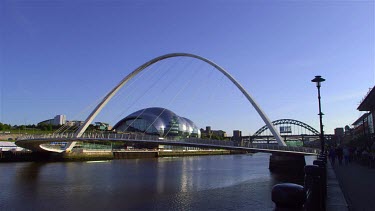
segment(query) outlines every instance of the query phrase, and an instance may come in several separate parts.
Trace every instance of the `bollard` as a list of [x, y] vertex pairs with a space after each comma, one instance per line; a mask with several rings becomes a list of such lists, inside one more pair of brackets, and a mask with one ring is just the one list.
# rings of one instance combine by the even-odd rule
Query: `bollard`
[[327, 157], [327, 154], [320, 154], [317, 156], [323, 157]]
[[326, 163], [322, 160], [317, 159], [319, 160], [314, 160], [313, 163], [313, 165], [316, 165], [322, 168], [325, 168], [326, 167]]
[[322, 158], [323, 160], [327, 160], [328, 157], [327, 154], [320, 154], [319, 153], [318, 158]]
[[285, 209], [302, 210], [304, 204], [306, 200], [306, 194], [303, 186], [297, 184], [289, 183], [281, 183], [283, 184], [278, 184], [273, 187], [272, 190], [272, 201], [276, 204], [276, 208], [275, 210]]
[[317, 158], [317, 160], [321, 160], [325, 163], [327, 163], [327, 158], [328, 157], [324, 156], [319, 155]]
[[321, 183], [319, 183], [323, 186], [321, 187], [322, 189], [323, 205], [325, 206], [326, 199], [327, 193], [327, 180], [326, 163], [325, 165], [324, 161], [319, 160], [315, 160], [314, 159], [313, 164], [319, 166], [320, 173], [321, 179]]
[[306, 165], [304, 169], [305, 171], [305, 181], [304, 185], [306, 193], [307, 199], [306, 197], [305, 209], [308, 210], [325, 210], [325, 206], [323, 194], [321, 171], [320, 167], [316, 165]]
[[314, 160], [313, 163], [313, 165], [316, 165], [320, 167], [320, 168], [324, 168], [325, 170], [326, 166], [326, 163], [322, 160]]

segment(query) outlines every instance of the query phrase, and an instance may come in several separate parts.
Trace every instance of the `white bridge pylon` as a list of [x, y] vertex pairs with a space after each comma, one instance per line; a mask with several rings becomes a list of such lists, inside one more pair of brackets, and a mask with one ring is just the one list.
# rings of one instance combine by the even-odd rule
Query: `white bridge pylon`
[[[271, 132], [280, 146], [286, 146], [280, 135], [273, 125], [269, 119], [260, 107], [245, 89], [224, 69], [213, 62], [203, 57], [197, 55], [186, 53], [172, 53], [157, 57], [145, 63], [137, 68], [120, 81], [120, 83], [113, 88], [103, 99], [90, 114], [85, 121], [83, 125], [79, 128], [75, 134], [75, 138], [80, 138], [87, 128], [104, 107], [119, 90], [130, 80], [139, 73], [148, 67], [155, 63], [165, 59], [176, 57], [189, 57], [197, 59], [205, 62], [209, 64], [226, 76], [243, 94], [256, 110]], [[65, 151], [71, 151], [74, 146], [75, 146], [76, 142], [72, 142], [66, 147]]]

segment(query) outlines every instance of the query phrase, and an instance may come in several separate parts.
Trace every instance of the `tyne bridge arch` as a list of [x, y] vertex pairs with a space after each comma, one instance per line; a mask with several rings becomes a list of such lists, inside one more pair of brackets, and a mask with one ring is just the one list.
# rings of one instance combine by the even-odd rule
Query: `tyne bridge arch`
[[[286, 143], [287, 139], [292, 140], [301, 140], [299, 141], [315, 140], [319, 138], [319, 134], [321, 134], [316, 129], [309, 125], [303, 122], [297, 120], [291, 119], [280, 119], [272, 122], [272, 123], [274, 127], [284, 139], [284, 143], [285, 141]], [[268, 143], [272, 138], [271, 134], [270, 136], [270, 131], [267, 125], [265, 125], [259, 129], [251, 136], [252, 138], [255, 142], [259, 141], [261, 142], [267, 140]]]

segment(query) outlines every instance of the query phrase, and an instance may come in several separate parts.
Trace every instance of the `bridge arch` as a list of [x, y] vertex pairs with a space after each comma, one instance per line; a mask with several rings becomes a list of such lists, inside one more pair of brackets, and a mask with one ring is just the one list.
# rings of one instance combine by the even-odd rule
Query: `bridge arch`
[[[119, 90], [130, 80], [135, 76], [146, 68], [159, 61], [170, 58], [175, 57], [189, 57], [194, 58], [200, 60], [209, 64], [222, 73], [238, 88], [252, 105], [261, 117], [266, 124], [277, 141], [279, 145], [286, 146], [285, 142], [282, 139], [280, 135], [273, 126], [269, 119], [260, 107], [254, 100], [246, 90], [224, 69], [213, 62], [203, 57], [197, 55], [186, 53], [172, 53], [157, 57], [145, 63], [137, 68], [120, 81], [121, 82], [117, 85], [108, 93], [87, 118], [84, 123], [77, 131], [74, 135], [78, 138], [81, 137], [84, 132], [94, 119], [104, 107]], [[69, 151], [75, 146], [75, 142], [71, 142], [73, 143], [67, 146], [66, 150]]]
[[[272, 122], [273, 126], [286, 124], [299, 126], [306, 129], [307, 130], [316, 135], [319, 135], [319, 132], [315, 129], [309, 125], [303, 122], [297, 120], [291, 119], [280, 119]], [[257, 131], [252, 135], [254, 136], [259, 136], [260, 134], [268, 129], [268, 126], [266, 125], [262, 127]]]

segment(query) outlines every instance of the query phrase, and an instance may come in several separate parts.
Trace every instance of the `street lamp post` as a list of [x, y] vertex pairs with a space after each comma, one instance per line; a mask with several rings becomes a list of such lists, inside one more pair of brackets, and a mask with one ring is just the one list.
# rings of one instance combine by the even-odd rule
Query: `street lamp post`
[[316, 77], [312, 80], [311, 81], [316, 83], [317, 88], [318, 90], [318, 94], [319, 110], [319, 114], [318, 114], [320, 118], [320, 132], [321, 150], [322, 154], [324, 151], [324, 147], [325, 143], [324, 138], [324, 134], [322, 120], [322, 116], [324, 115], [321, 111], [321, 99], [320, 92], [321, 82], [323, 82], [326, 80], [320, 76], [314, 76]]

